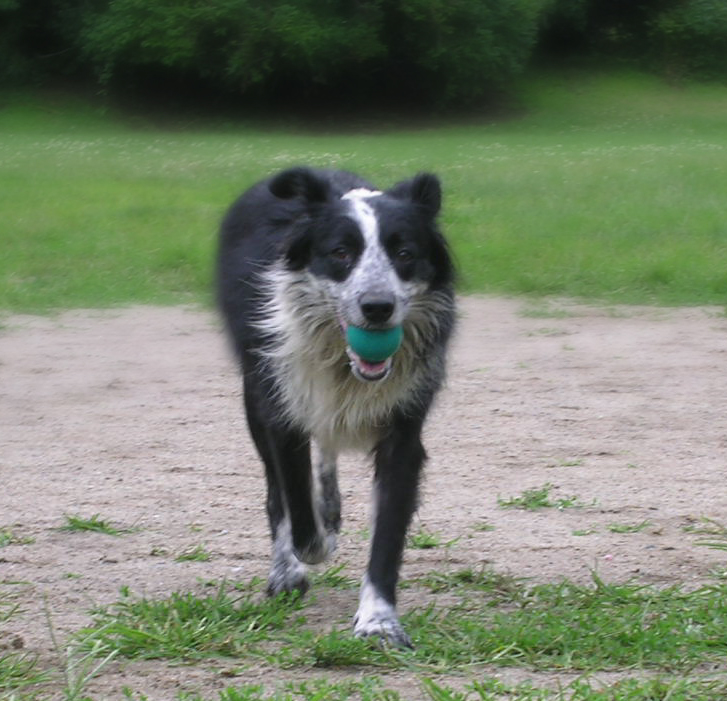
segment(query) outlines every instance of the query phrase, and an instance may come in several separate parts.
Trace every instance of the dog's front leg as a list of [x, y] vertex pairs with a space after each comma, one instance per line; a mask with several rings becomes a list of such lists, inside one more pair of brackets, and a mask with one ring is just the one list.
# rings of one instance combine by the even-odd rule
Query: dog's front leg
[[421, 423], [409, 420], [399, 427], [377, 445], [375, 456], [375, 470], [374, 531], [368, 568], [361, 587], [360, 602], [354, 624], [354, 634], [361, 637], [378, 637], [400, 647], [411, 647], [411, 641], [401, 625], [396, 610], [396, 589], [407, 529], [416, 506], [419, 477], [426, 455], [420, 440]]
[[271, 436], [278, 481], [281, 486], [286, 508], [286, 516], [290, 522], [293, 553], [299, 561], [309, 564], [316, 564], [325, 560], [335, 548], [335, 536], [326, 532], [318, 510], [318, 505], [314, 503], [314, 491], [309, 441], [304, 435], [292, 429], [286, 429]]

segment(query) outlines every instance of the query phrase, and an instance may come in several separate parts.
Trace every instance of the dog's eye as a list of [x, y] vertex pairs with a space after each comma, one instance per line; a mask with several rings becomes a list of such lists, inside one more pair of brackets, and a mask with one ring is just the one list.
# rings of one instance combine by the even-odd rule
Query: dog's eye
[[352, 256], [349, 250], [343, 247], [339, 247], [331, 251], [330, 255], [335, 261], [343, 263], [350, 263]]
[[412, 261], [414, 256], [412, 252], [408, 249], [401, 249], [396, 252], [396, 258], [399, 262], [404, 263], [408, 263]]

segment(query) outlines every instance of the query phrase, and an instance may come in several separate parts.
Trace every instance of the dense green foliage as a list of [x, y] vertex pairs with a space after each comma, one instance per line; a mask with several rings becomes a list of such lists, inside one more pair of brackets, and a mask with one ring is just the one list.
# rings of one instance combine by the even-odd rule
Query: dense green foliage
[[384, 101], [397, 104], [463, 105], [492, 98], [533, 60], [555, 55], [617, 57], [648, 66], [674, 79], [695, 76], [725, 78], [727, 69], [723, 48], [727, 42], [727, 5], [721, 0], [505, 0], [145, 0], [0, 0], [0, 83], [16, 84], [67, 77], [97, 80], [107, 90], [123, 93], [131, 90], [173, 93], [204, 92], [243, 98], [247, 103], [285, 99], [301, 103], [312, 98], [342, 101]]

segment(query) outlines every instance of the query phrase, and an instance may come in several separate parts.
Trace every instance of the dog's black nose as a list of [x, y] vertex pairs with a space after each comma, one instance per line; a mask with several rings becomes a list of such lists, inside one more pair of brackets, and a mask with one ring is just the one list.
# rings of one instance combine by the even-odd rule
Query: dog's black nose
[[394, 311], [395, 303], [393, 295], [371, 294], [364, 294], [360, 299], [360, 308], [365, 319], [370, 322], [376, 324], [382, 324], [389, 320]]

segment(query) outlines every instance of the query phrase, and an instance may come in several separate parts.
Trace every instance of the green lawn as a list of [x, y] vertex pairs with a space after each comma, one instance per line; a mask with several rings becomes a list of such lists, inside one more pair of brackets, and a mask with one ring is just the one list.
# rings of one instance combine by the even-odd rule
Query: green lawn
[[724, 184], [727, 180], [727, 88], [703, 86], [672, 87], [640, 75], [549, 75], [527, 80], [521, 88], [522, 109], [510, 118], [411, 127], [322, 130], [194, 122], [194, 126], [157, 128], [141, 117], [108, 113], [76, 100], [5, 94], [0, 110], [0, 179], [3, 255], [0, 259], [0, 309], [35, 312], [68, 307], [101, 307], [134, 303], [209, 302], [215, 233], [224, 210], [241, 190], [259, 178], [294, 163], [354, 169], [383, 187], [423, 169], [442, 176], [446, 198], [442, 222], [459, 260], [462, 291], [573, 296], [627, 303], [692, 304], [727, 304], [727, 227], [723, 213]]

